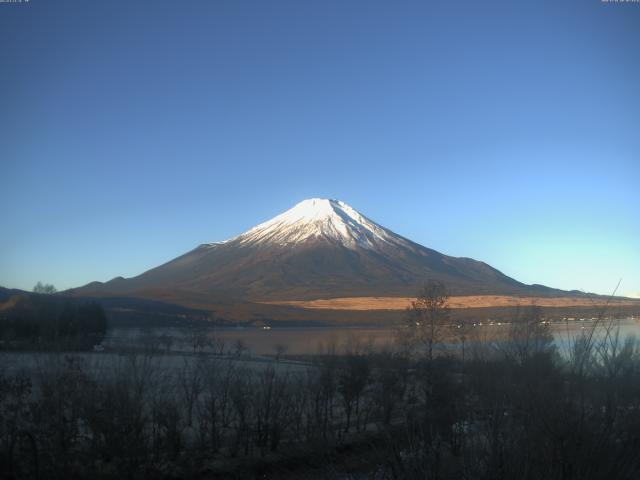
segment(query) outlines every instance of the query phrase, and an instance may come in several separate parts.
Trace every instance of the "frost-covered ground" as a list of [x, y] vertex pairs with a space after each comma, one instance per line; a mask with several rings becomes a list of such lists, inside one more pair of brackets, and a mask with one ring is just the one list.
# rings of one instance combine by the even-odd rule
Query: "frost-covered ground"
[[293, 373], [305, 371], [309, 366], [303, 362], [281, 361], [276, 361], [272, 359], [253, 355], [246, 355], [240, 358], [233, 356], [216, 356], [208, 354], [166, 353], [147, 354], [143, 353], [77, 352], [1, 352], [0, 357], [3, 372], [9, 374], [25, 372], [31, 374], [45, 374], [52, 369], [65, 368], [73, 361], [86, 372], [90, 372], [96, 379], [109, 377], [125, 370], [129, 371], [133, 368], [137, 368], [141, 373], [146, 371], [161, 372], [165, 375], [172, 376], [179, 376], [185, 371], [200, 363], [206, 364], [207, 369], [225, 369], [230, 368], [248, 369], [258, 372], [270, 367], [275, 367], [281, 373], [289, 372]]

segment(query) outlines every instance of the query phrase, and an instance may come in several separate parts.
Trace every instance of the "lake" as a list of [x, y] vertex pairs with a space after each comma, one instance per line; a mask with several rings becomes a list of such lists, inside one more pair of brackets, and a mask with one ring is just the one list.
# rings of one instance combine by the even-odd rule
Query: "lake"
[[[356, 349], [371, 348], [378, 350], [384, 348], [391, 348], [395, 345], [399, 328], [395, 327], [283, 327], [267, 329], [254, 327], [250, 328], [214, 328], [205, 330], [208, 339], [226, 351], [234, 351], [240, 342], [247, 352], [256, 355], [274, 355], [278, 349], [286, 354], [301, 355], [322, 353], [334, 349], [339, 352]], [[192, 349], [189, 330], [180, 328], [116, 328], [109, 332], [103, 344], [108, 348], [125, 348], [146, 345], [154, 346], [160, 350], [168, 348], [172, 351], [188, 351]], [[564, 349], [578, 335], [584, 330], [591, 328], [593, 322], [589, 320], [552, 324], [551, 329], [557, 345]], [[622, 337], [640, 334], [640, 319], [627, 318], [611, 321]], [[500, 335], [509, 327], [505, 324], [494, 323], [475, 326], [474, 332], [479, 338], [490, 339]], [[443, 348], [458, 348], [455, 344]]]

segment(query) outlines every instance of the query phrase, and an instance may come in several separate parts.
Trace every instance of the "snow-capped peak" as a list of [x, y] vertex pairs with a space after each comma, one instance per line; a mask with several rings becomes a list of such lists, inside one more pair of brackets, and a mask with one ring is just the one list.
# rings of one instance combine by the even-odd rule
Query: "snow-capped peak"
[[367, 218], [345, 203], [338, 200], [314, 198], [305, 200], [297, 204], [292, 208], [268, 221], [261, 224], [233, 239], [229, 240], [245, 245], [258, 245], [273, 244], [282, 246], [299, 243], [312, 239], [323, 239], [340, 243], [349, 248], [363, 247], [368, 248], [373, 248], [381, 243], [406, 245], [405, 240]]

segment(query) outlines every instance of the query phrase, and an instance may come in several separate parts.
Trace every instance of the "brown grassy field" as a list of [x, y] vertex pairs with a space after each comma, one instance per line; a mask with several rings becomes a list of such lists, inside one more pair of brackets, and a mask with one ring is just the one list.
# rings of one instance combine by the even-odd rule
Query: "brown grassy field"
[[[595, 307], [607, 305], [614, 306], [638, 306], [640, 302], [628, 299], [609, 299], [605, 297], [526, 297], [495, 295], [478, 295], [474, 296], [455, 296], [450, 298], [449, 307], [456, 309], [497, 307], [514, 307], [534, 304], [541, 307]], [[413, 299], [405, 297], [352, 297], [348, 298], [319, 299], [315, 300], [263, 302], [274, 305], [285, 305], [308, 309], [361, 311], [374, 310], [404, 310]]]
[[[278, 326], [392, 325], [405, 321], [405, 309], [413, 299], [405, 296], [385, 296], [351, 297], [309, 300], [248, 300], [188, 291], [155, 289], [136, 291], [127, 296], [112, 297], [108, 294], [95, 292], [65, 292], [68, 296], [96, 300], [103, 304], [112, 326], [135, 325], [160, 323], [164, 326], [179, 326], [190, 320], [214, 320], [219, 323], [266, 324]], [[452, 317], [459, 319], [478, 320], [482, 319], [507, 320], [513, 316], [515, 308], [533, 303], [542, 308], [545, 315], [552, 318], [573, 317], [591, 317], [603, 314], [627, 317], [640, 314], [640, 300], [617, 297], [609, 301], [608, 297], [583, 295], [556, 297], [512, 296], [504, 295], [475, 295], [471, 296], [451, 296], [450, 303]], [[22, 296], [28, 296], [29, 292], [2, 290], [0, 287], [0, 314], [15, 307], [17, 299]]]

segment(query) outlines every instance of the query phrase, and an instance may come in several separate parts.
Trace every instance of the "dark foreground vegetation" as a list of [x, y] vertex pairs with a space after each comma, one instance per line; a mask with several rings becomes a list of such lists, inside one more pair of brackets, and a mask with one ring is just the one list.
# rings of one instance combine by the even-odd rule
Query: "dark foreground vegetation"
[[[0, 471], [3, 478], [65, 479], [210, 478], [537, 479], [640, 479], [640, 351], [634, 339], [620, 339], [611, 323], [581, 334], [564, 353], [555, 350], [545, 326], [532, 315], [522, 315], [510, 326], [506, 339], [485, 343], [468, 340], [465, 357], [436, 355], [426, 347], [440, 327], [428, 323], [428, 311], [421, 326], [395, 352], [372, 352], [354, 345], [347, 354], [337, 355], [330, 349], [307, 364], [283, 360], [263, 363], [243, 361], [241, 357], [197, 353], [181, 357], [159, 353], [123, 355], [108, 368], [96, 369], [80, 354], [50, 354], [34, 368], [22, 369], [3, 361], [0, 376]], [[159, 360], [175, 359], [171, 369]]]
[[107, 331], [107, 318], [101, 305], [94, 301], [84, 301], [55, 296], [45, 289], [53, 286], [40, 286], [44, 290], [35, 294], [16, 295], [9, 299], [9, 303], [0, 313], [0, 348], [5, 350], [48, 349], [86, 350], [101, 343]]

